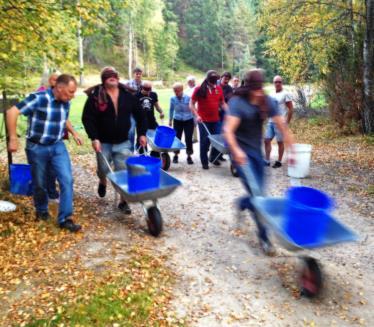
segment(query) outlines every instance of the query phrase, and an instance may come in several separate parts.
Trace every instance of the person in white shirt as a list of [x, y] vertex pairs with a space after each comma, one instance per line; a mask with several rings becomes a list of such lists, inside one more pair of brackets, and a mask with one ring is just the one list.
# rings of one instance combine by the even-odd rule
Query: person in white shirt
[[[196, 77], [191, 75], [187, 77], [187, 87], [185, 91], [183, 93], [191, 98], [191, 97], [196, 86]], [[193, 133], [193, 143], [197, 143], [198, 141], [198, 135], [196, 125], [196, 121]]]
[[[282, 135], [279, 131], [274, 123], [270, 117], [267, 125], [265, 135], [265, 165], [270, 167], [271, 142], [274, 137], [276, 138], [278, 145], [278, 160], [273, 164], [272, 168], [278, 168], [282, 166], [282, 160], [284, 152], [284, 144], [283, 140]], [[273, 81], [275, 89], [275, 92], [270, 95], [277, 100], [279, 108], [286, 124], [289, 124], [291, 120], [293, 112], [293, 107], [291, 95], [287, 91], [283, 89], [283, 81], [281, 76], [278, 75], [274, 77]]]

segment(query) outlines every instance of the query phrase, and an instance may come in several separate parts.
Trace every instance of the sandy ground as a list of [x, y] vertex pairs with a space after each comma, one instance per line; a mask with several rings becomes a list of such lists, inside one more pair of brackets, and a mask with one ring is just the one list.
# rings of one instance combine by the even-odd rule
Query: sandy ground
[[[94, 156], [74, 157], [75, 191], [101, 207], [97, 213], [98, 218], [107, 220], [108, 232], [99, 238], [95, 237], [94, 226], [86, 231], [85, 243], [81, 246], [89, 266], [98, 264], [107, 258], [96, 254], [113, 240], [120, 241], [125, 246], [132, 244], [153, 248], [156, 254], [167, 255], [169, 266], [178, 274], [174, 292], [173, 309], [179, 317], [184, 317], [193, 326], [332, 326], [373, 325], [374, 293], [373, 238], [374, 232], [373, 219], [374, 203], [366, 203], [363, 211], [360, 205], [360, 198], [354, 194], [346, 195], [333, 180], [336, 176], [329, 178], [329, 173], [325, 168], [312, 165], [310, 178], [302, 180], [302, 184], [320, 188], [334, 196], [337, 203], [336, 216], [360, 235], [360, 241], [306, 253], [320, 260], [324, 274], [324, 292], [316, 299], [312, 300], [299, 296], [297, 284], [300, 261], [295, 253], [288, 252], [277, 246], [276, 257], [265, 257], [258, 246], [254, 224], [249, 215], [244, 224], [238, 227], [234, 207], [234, 200], [244, 192], [239, 180], [231, 175], [227, 161], [222, 167], [212, 167], [207, 171], [203, 171], [196, 154], [194, 165], [188, 166], [182, 153], [179, 164], [171, 166], [169, 172], [183, 182], [183, 186], [171, 195], [159, 201], [164, 221], [164, 231], [158, 239], [148, 235], [142, 207], [138, 204], [132, 204], [133, 214], [124, 218], [113, 206], [114, 192], [110, 189], [105, 199], [99, 199], [96, 194], [97, 181], [94, 175], [95, 167]], [[286, 168], [276, 169], [266, 168], [268, 195], [281, 196], [290, 184], [290, 180], [286, 175]], [[344, 176], [346, 183], [356, 183], [348, 177]]]

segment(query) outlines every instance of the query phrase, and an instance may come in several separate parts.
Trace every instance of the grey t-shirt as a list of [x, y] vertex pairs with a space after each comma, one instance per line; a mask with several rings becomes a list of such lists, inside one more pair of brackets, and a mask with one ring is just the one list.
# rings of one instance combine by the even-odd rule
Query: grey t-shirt
[[[256, 106], [251, 104], [244, 98], [237, 96], [231, 98], [228, 104], [229, 106], [229, 110], [228, 115], [240, 118], [241, 121], [235, 133], [239, 145], [245, 153], [256, 155], [261, 154], [263, 129], [262, 131], [263, 121], [260, 116], [260, 109]], [[268, 117], [272, 117], [280, 115], [280, 113], [277, 102], [272, 98], [267, 96], [266, 100], [268, 104]]]

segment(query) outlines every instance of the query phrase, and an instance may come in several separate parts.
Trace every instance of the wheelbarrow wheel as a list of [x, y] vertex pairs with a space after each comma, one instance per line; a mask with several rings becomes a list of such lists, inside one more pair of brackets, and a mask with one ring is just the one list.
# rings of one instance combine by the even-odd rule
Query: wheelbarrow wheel
[[320, 292], [323, 286], [322, 271], [319, 265], [317, 260], [311, 257], [302, 257], [303, 262], [303, 266], [300, 277], [300, 285], [301, 295], [310, 298], [316, 297]]
[[162, 153], [161, 156], [162, 164], [162, 168], [165, 172], [166, 171], [169, 169], [171, 161], [170, 157], [168, 153]]
[[233, 176], [235, 177], [239, 177], [238, 171], [237, 170], [231, 162], [230, 166], [230, 170]]
[[156, 237], [161, 233], [163, 224], [162, 223], [162, 217], [160, 212], [158, 208], [156, 207], [150, 207], [147, 211], [147, 224], [149, 231], [151, 235]]

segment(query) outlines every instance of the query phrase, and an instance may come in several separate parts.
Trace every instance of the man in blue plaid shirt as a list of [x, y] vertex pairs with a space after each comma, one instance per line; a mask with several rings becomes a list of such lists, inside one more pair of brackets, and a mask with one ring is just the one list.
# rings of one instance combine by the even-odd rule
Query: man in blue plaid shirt
[[21, 102], [7, 111], [7, 124], [9, 136], [8, 151], [15, 152], [18, 148], [18, 140], [16, 131], [18, 116], [22, 114], [28, 117], [28, 125], [26, 147], [26, 152], [31, 168], [33, 187], [33, 196], [37, 219], [46, 220], [50, 218], [48, 211], [48, 200], [46, 180], [47, 166], [50, 165], [56, 174], [60, 189], [60, 198], [58, 218], [58, 222], [59, 226], [72, 232], [80, 230], [81, 226], [74, 223], [72, 219], [73, 209], [73, 182], [70, 159], [63, 140], [64, 132], [65, 127], [69, 130], [70, 124], [66, 124], [68, 118], [70, 106], [70, 100], [73, 98], [77, 88], [77, 83], [74, 77], [70, 75], [62, 74], [57, 79], [56, 85], [53, 89], [49, 89], [31, 94]]

